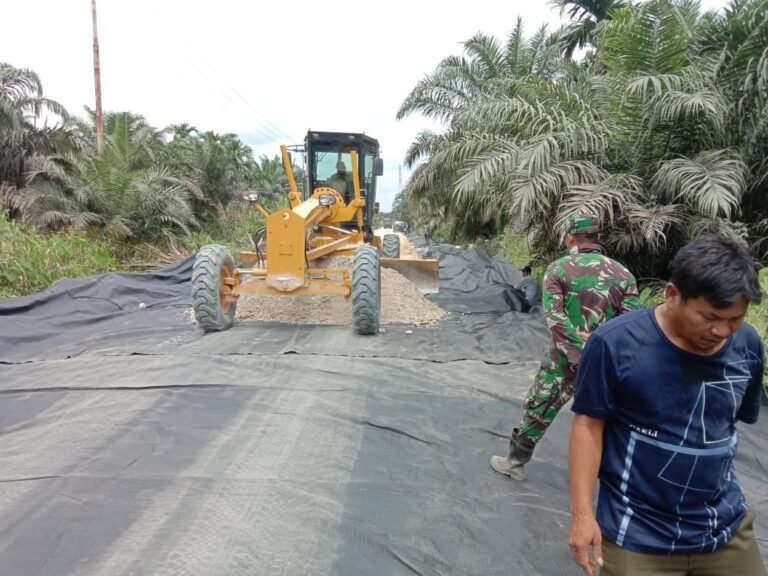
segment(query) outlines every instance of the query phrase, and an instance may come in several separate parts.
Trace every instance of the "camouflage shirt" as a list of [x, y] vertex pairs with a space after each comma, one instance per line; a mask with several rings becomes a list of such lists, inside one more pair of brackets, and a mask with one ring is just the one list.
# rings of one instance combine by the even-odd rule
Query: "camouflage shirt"
[[603, 254], [600, 246], [596, 244], [582, 244], [570, 249], [568, 254], [552, 263], [548, 268], [544, 278], [543, 307], [552, 338], [550, 354], [559, 357], [560, 362], [574, 367], [578, 364], [586, 340], [579, 332], [590, 333], [604, 322], [622, 313], [639, 308], [640, 304], [635, 278], [624, 266]]

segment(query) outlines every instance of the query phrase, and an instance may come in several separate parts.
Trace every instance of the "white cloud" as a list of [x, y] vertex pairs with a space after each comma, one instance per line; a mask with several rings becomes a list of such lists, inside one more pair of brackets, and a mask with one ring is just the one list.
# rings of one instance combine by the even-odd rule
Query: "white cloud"
[[[98, 0], [103, 102], [105, 110], [130, 110], [145, 115], [156, 127], [183, 121], [202, 129], [237, 133], [254, 148], [255, 155], [278, 155], [280, 143], [300, 143], [308, 129], [336, 131], [364, 132], [379, 139], [385, 160], [385, 174], [379, 185], [379, 202], [387, 210], [397, 190], [398, 166], [417, 131], [434, 125], [419, 116], [396, 122], [395, 113], [410, 89], [446, 55], [460, 53], [460, 43], [480, 30], [504, 40], [519, 16], [523, 17], [529, 34], [545, 22], [556, 27], [560, 15], [544, 0], [513, 2], [481, 0], [458, 4], [432, 0], [392, 0], [375, 4], [350, 0], [273, 2], [268, 3], [239, 0], [200, 1], [180, 0]], [[83, 105], [94, 106], [90, 0], [3, 0], [3, 32], [0, 36], [0, 59], [19, 67], [30, 67], [41, 76], [47, 96], [61, 102], [70, 112], [81, 113]], [[722, 6], [720, 0], [707, 0], [706, 5]]]

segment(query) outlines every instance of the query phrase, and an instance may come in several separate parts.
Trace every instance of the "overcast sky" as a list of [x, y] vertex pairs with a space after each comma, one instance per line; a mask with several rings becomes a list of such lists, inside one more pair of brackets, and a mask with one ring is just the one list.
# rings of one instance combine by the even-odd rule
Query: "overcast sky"
[[[378, 2], [288, 0], [284, 1], [224, 0], [98, 0], [98, 24], [101, 56], [103, 104], [105, 111], [130, 111], [144, 115], [156, 127], [185, 122], [203, 130], [235, 133], [253, 149], [256, 156], [279, 154], [279, 144], [301, 144], [307, 130], [364, 132], [380, 140], [386, 171], [380, 180], [378, 199], [387, 211], [398, 189], [398, 168], [412, 139], [420, 130], [434, 125], [417, 115], [397, 122], [395, 112], [414, 85], [446, 56], [461, 53], [460, 43], [480, 31], [505, 39], [519, 15], [523, 18], [529, 35], [545, 22], [555, 28], [560, 22], [559, 13], [545, 0], [474, 0], [455, 2], [440, 0], [385, 0]], [[35, 70], [42, 78], [46, 96], [62, 103], [70, 113], [81, 114], [85, 105], [94, 106], [91, 13], [91, 0], [0, 0], [0, 61]], [[706, 7], [721, 7], [725, 0], [703, 0]], [[409, 176], [403, 167], [403, 183]]]

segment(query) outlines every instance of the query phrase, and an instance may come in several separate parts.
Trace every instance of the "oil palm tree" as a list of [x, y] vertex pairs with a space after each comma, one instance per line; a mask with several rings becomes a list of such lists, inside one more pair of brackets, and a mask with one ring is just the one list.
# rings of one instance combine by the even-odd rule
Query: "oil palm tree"
[[420, 162], [404, 193], [421, 212], [436, 211], [467, 220], [466, 227], [492, 222], [511, 224], [526, 235], [543, 259], [556, 253], [566, 215], [585, 208], [598, 213], [609, 226], [608, 245], [645, 276], [660, 273], [674, 247], [707, 230], [742, 237], [751, 229], [740, 221], [745, 217], [745, 202], [764, 203], [768, 173], [766, 169], [766, 87], [768, 83], [768, 43], [756, 40], [747, 51], [744, 39], [765, 38], [768, 0], [745, 0], [735, 3], [725, 15], [701, 14], [696, 4], [678, 0], [652, 0], [635, 6], [612, 5], [593, 32], [596, 49], [585, 62], [576, 63], [565, 57], [551, 60], [557, 66], [545, 74], [511, 72], [490, 50], [467, 60], [474, 73], [465, 97], [442, 109], [431, 107], [427, 87], [438, 72], [425, 78], [404, 102], [400, 113], [449, 110], [450, 114], [433, 116], [448, 120], [444, 133], [418, 136], [406, 160]]
[[[271, 208], [286, 205], [289, 188], [288, 178], [286, 174], [280, 157], [275, 155], [272, 159], [262, 154], [257, 164], [253, 181], [255, 187], [262, 195], [266, 204]], [[297, 184], [301, 183], [303, 179], [303, 173], [301, 169], [294, 165], [292, 167]]]
[[[162, 142], [158, 132], [141, 117], [128, 113], [115, 113], [105, 117], [105, 146], [103, 156], [81, 152], [38, 158], [27, 176], [27, 184], [17, 204], [25, 220], [31, 224], [56, 228], [64, 226], [97, 227], [118, 239], [172, 237], [179, 233], [186, 233], [198, 223], [192, 205], [192, 198], [200, 198], [200, 192], [193, 181], [179, 177], [158, 161]], [[86, 141], [93, 128], [85, 122], [81, 127]]]
[[529, 90], [528, 80], [533, 77], [541, 79], [548, 79], [559, 70], [560, 55], [558, 51], [557, 38], [543, 26], [528, 40], [524, 36], [522, 19], [518, 19], [515, 27], [504, 44], [493, 37], [479, 32], [463, 44], [464, 55], [446, 57], [432, 73], [426, 75], [414, 88], [406, 98], [397, 113], [397, 118], [401, 119], [413, 113], [419, 113], [436, 120], [449, 122], [457, 111], [479, 97], [499, 93], [510, 95]]
[[162, 158], [165, 165], [169, 166], [176, 175], [189, 181], [194, 182], [199, 193], [194, 201], [195, 212], [202, 220], [209, 220], [216, 217], [232, 200], [239, 197], [241, 191], [248, 187], [248, 182], [252, 181], [256, 173], [256, 165], [250, 148], [246, 146], [233, 134], [220, 134], [210, 131], [201, 133], [193, 128], [183, 126], [171, 127], [174, 134], [173, 139], [164, 150]]
[[566, 13], [570, 21], [560, 33], [563, 50], [566, 56], [571, 57], [576, 49], [582, 49], [594, 43], [596, 28], [601, 21], [610, 19], [613, 10], [625, 7], [630, 3], [625, 0], [555, 0], [551, 3], [560, 9], [562, 15]]
[[[407, 186], [410, 208], [424, 214], [423, 219], [429, 220], [429, 206], [445, 206], [447, 210], [439, 217], [458, 231], [469, 233], [473, 230], [490, 234], [507, 222], [508, 211], [500, 210], [486, 199], [498, 188], [499, 182], [488, 176], [493, 169], [484, 163], [466, 177], [461, 170], [478, 155], [493, 155], [494, 146], [503, 144], [497, 136], [504, 128], [497, 123], [492, 127], [485, 127], [483, 108], [497, 102], [527, 102], [534, 99], [562, 69], [561, 58], [555, 37], [543, 26], [530, 38], [524, 37], [522, 19], [518, 21], [504, 44], [490, 36], [478, 34], [464, 43], [464, 56], [445, 58], [433, 73], [426, 76], [406, 98], [398, 113], [398, 118], [417, 112], [450, 125], [445, 134], [437, 135], [425, 133], [419, 135], [406, 156], [406, 165], [416, 169]], [[446, 194], [453, 195], [455, 182], [464, 177], [454, 202], [446, 202]], [[477, 187], [478, 195], [464, 193], [473, 186]]]
[[67, 134], [62, 128], [63, 120], [67, 118], [66, 110], [58, 103], [44, 97], [42, 84], [37, 74], [31, 70], [15, 68], [9, 64], [0, 62], [0, 195], [3, 188], [9, 195], [24, 186], [24, 175], [30, 160], [36, 156], [48, 154], [60, 148], [72, 147]]

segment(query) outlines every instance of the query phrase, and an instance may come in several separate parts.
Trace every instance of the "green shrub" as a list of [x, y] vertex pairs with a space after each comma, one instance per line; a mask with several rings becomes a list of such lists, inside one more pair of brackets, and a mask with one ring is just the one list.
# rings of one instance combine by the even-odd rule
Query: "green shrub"
[[264, 218], [259, 212], [243, 202], [236, 201], [230, 203], [217, 219], [205, 225], [201, 229], [181, 238], [185, 248], [195, 251], [207, 244], [221, 244], [227, 246], [233, 254], [237, 254], [240, 250], [251, 251], [253, 247], [249, 239], [252, 233], [264, 225]]
[[660, 304], [664, 302], [664, 286], [657, 283], [656, 284], [648, 285], [642, 288], [639, 295], [641, 307], [648, 307]]
[[542, 263], [538, 262], [534, 254], [531, 252], [529, 244], [525, 238], [511, 228], [508, 228], [498, 237], [502, 252], [506, 257], [510, 263], [518, 269], [526, 265], [531, 265], [532, 269], [532, 276], [536, 278], [541, 285], [548, 263]]
[[507, 229], [500, 237], [501, 248], [504, 254], [513, 265], [520, 267], [531, 263], [532, 257], [531, 251], [525, 238], [511, 229]]
[[71, 231], [52, 234], [44, 234], [34, 227], [28, 227], [9, 220], [4, 212], [0, 212], [0, 299], [32, 293], [48, 286], [60, 278], [90, 275], [117, 269], [117, 264], [105, 241], [80, 234]]

